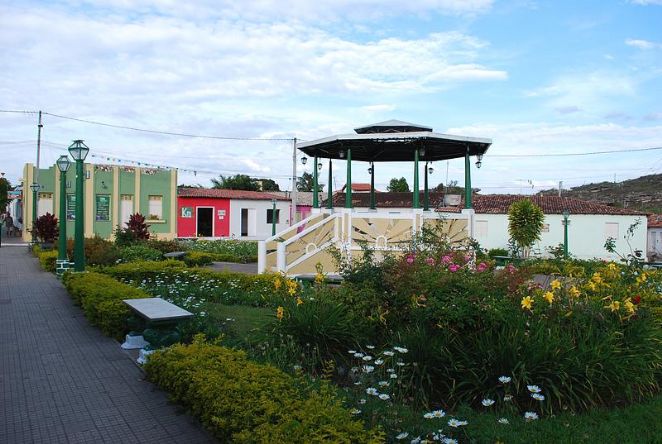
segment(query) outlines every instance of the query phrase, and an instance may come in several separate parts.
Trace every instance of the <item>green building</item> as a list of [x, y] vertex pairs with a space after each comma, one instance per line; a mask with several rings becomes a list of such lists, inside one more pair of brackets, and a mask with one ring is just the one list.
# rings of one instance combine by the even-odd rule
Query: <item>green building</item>
[[[85, 237], [99, 236], [107, 239], [112, 238], [115, 228], [119, 225], [124, 227], [131, 214], [139, 213], [145, 216], [151, 233], [160, 239], [171, 239], [176, 237], [176, 222], [177, 174], [176, 170], [171, 170], [112, 165], [89, 164], [85, 163], [84, 205], [85, 219]], [[31, 240], [30, 230], [32, 225], [33, 194], [30, 190], [30, 184], [37, 182], [40, 186], [37, 202], [37, 217], [49, 212], [59, 218], [59, 199], [60, 173], [56, 165], [37, 171], [33, 164], [29, 163], [24, 166], [23, 176], [24, 192], [23, 218], [24, 224], [23, 239], [27, 241]], [[76, 200], [75, 166], [73, 163], [66, 176], [67, 190], [67, 237], [73, 238]]]

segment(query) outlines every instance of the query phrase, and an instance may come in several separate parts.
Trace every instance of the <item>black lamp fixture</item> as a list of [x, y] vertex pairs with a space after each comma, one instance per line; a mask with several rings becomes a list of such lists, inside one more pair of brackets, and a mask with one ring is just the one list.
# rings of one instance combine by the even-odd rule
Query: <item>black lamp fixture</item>
[[304, 165], [306, 165], [306, 164], [308, 160], [309, 159], [305, 156], [304, 155], [301, 159], [301, 163]]
[[41, 187], [39, 183], [33, 182], [30, 186], [31, 191], [34, 193], [35, 193], [40, 190]]
[[433, 174], [434, 170], [434, 169], [431, 165], [428, 169], [428, 174], [431, 174], [429, 175]]
[[323, 166], [321, 162], [319, 163], [318, 163], [317, 167], [319, 172], [320, 171], [321, 171]]
[[482, 164], [482, 160], [483, 156], [484, 155], [480, 154], [477, 157], [476, 166], [477, 168], [481, 168]]
[[62, 155], [57, 159], [56, 164], [60, 172], [66, 173], [70, 167], [71, 163], [67, 155]]
[[89, 147], [84, 144], [83, 140], [74, 140], [72, 144], [68, 148], [68, 150], [74, 160], [78, 161], [79, 160], [84, 161], [87, 156], [89, 151]]

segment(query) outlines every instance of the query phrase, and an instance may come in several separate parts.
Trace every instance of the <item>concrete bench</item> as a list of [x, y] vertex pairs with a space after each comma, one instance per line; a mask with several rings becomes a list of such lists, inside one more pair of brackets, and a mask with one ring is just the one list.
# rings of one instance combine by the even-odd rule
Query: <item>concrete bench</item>
[[186, 252], [184, 251], [177, 251], [175, 252], [166, 253], [165, 252], [164, 257], [168, 259], [172, 259], [183, 260], [183, 259], [186, 254]]
[[[171, 303], [160, 298], [141, 298], [139, 299], [128, 299], [122, 301], [127, 305], [141, 317], [144, 319], [147, 325], [156, 323], [163, 324], [175, 324], [179, 321], [191, 318], [193, 314]], [[125, 340], [121, 347], [128, 350], [133, 349], [143, 348], [150, 343], [145, 341], [142, 335], [132, 335], [128, 334]]]

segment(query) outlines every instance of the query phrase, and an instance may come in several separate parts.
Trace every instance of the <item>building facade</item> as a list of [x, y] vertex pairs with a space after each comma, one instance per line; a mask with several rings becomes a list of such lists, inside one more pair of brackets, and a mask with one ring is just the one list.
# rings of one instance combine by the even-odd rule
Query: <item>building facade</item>
[[[109, 240], [118, 226], [124, 227], [131, 214], [139, 213], [145, 216], [151, 234], [160, 239], [171, 239], [176, 237], [176, 196], [177, 174], [176, 170], [169, 170], [112, 165], [85, 164], [84, 197], [85, 237], [92, 237], [96, 235]], [[56, 165], [37, 171], [33, 164], [26, 164], [23, 173], [23, 184], [27, 191], [23, 197], [23, 221], [28, 230], [23, 230], [23, 239], [31, 240], [31, 235], [28, 231], [32, 226], [33, 194], [29, 189], [29, 184], [36, 182], [40, 185], [37, 202], [37, 217], [47, 213], [55, 214], [59, 220], [60, 184], [60, 173]], [[76, 202], [76, 186], [75, 167], [73, 163], [66, 175], [66, 219], [68, 236], [73, 239]]]
[[[266, 192], [235, 190], [179, 187], [178, 192], [177, 205], [178, 209], [177, 226], [177, 236], [181, 238], [199, 237], [208, 238], [233, 238], [251, 240], [260, 240], [271, 236], [273, 218], [275, 218], [277, 232], [282, 231], [289, 226], [290, 202], [287, 197]], [[277, 211], [272, 210], [275, 201]]]

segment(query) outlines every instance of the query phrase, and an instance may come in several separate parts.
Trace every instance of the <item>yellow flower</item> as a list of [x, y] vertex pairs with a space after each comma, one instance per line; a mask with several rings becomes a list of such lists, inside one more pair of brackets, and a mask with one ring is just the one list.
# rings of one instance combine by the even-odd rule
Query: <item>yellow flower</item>
[[647, 280], [647, 277], [645, 273], [642, 273], [636, 280], [637, 284], [641, 285], [642, 284]]
[[298, 288], [298, 284], [294, 281], [290, 280], [288, 282], [287, 280], [288, 293], [292, 296], [294, 296], [296, 293]]
[[603, 282], [603, 281], [602, 277], [599, 272], [595, 272], [592, 277], [591, 279], [593, 283], [599, 284]]
[[554, 299], [554, 293], [550, 291], [549, 291], [545, 293], [543, 297], [550, 305], [553, 303]]
[[282, 284], [282, 283], [279, 277], [276, 277], [274, 280], [274, 288], [277, 290], [279, 290]]
[[618, 268], [617, 267], [615, 263], [611, 262], [612, 263], [609, 263], [608, 268], [610, 271], [614, 271]]
[[526, 309], [531, 310], [534, 301], [533, 300], [530, 296], [525, 296], [527, 297], [522, 298], [521, 303], [522, 309]]
[[591, 281], [592, 282], [588, 282], [587, 287], [587, 288], [593, 292], [597, 291], [597, 287], [595, 283]]
[[284, 315], [284, 308], [281, 306], [280, 305], [277, 309], [277, 316], [278, 320], [282, 320], [282, 319]]
[[614, 301], [604, 308], [608, 308], [613, 312], [619, 311], [620, 307], [620, 302], [618, 301]]
[[324, 274], [320, 272], [317, 272], [315, 278], [315, 282], [318, 284], [322, 284], [324, 281]]
[[624, 301], [624, 305], [627, 311], [631, 314], [633, 314], [636, 310], [636, 305], [631, 302], [630, 298], [628, 298]]
[[303, 304], [303, 300], [299, 297], [298, 296], [296, 300], [297, 306], [298, 306], [302, 304]]
[[560, 281], [555, 279], [551, 283], [551, 289], [554, 290], [559, 289], [561, 288], [561, 284]]
[[574, 286], [572, 286], [568, 291], [568, 292], [571, 297], [580, 297], [578, 296], [582, 293]]

